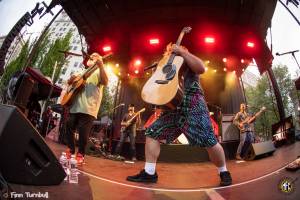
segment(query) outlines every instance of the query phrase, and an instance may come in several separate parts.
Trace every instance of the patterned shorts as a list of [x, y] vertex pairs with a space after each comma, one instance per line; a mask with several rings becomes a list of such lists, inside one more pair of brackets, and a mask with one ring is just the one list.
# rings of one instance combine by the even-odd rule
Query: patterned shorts
[[164, 112], [146, 131], [145, 135], [152, 138], [164, 143], [170, 143], [174, 141], [179, 135], [184, 134], [188, 140], [190, 145], [194, 146], [207, 147], [211, 147], [218, 143], [215, 137], [209, 115], [208, 109], [206, 103], [202, 94], [198, 93], [191, 94], [187, 93], [184, 97], [183, 102], [178, 110]]

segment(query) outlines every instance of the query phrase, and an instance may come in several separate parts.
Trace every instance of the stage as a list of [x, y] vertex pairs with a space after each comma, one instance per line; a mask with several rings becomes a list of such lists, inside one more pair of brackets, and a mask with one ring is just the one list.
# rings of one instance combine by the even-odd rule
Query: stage
[[[159, 162], [157, 168], [159, 179], [156, 184], [148, 184], [134, 183], [126, 181], [126, 176], [136, 174], [144, 165], [144, 161], [139, 161], [133, 164], [101, 158], [86, 156], [85, 164], [80, 167], [79, 184], [71, 184], [64, 182], [56, 186], [28, 186], [12, 184], [12, 188], [18, 193], [31, 192], [39, 192], [43, 193], [48, 192], [49, 199], [110, 199], [190, 199], [235, 199], [239, 200], [256, 199], [270, 199], [274, 200], [278, 199], [295, 199], [300, 196], [300, 181], [295, 179], [300, 176], [300, 169], [296, 172], [287, 172], [284, 168], [287, 164], [295, 160], [300, 153], [300, 141], [296, 143], [279, 148], [274, 152], [273, 156], [251, 161], [241, 161], [231, 160], [227, 161], [227, 166], [232, 175], [233, 181], [233, 185], [226, 187], [218, 187], [219, 181], [216, 168], [210, 162], [190, 163], [173, 163]], [[285, 194], [278, 189], [279, 182], [286, 177], [294, 180], [295, 191], [289, 195]], [[58, 156], [67, 148], [64, 145], [58, 144], [47, 139], [47, 143], [54, 153]]]

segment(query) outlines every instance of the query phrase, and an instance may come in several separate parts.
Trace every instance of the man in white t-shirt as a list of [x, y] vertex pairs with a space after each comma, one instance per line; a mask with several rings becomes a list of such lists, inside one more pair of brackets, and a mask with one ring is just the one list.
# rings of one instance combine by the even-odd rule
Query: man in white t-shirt
[[[78, 152], [76, 157], [78, 164], [82, 164], [84, 159], [85, 151], [86, 143], [87, 145], [88, 136], [91, 130], [93, 122], [97, 117], [101, 102], [103, 93], [103, 86], [108, 85], [108, 78], [103, 66], [103, 61], [101, 56], [97, 53], [93, 53], [87, 63], [87, 66], [90, 67], [97, 65], [98, 67], [86, 80], [84, 87], [81, 90], [75, 97], [69, 109], [70, 113], [69, 119], [67, 123], [67, 130], [68, 146], [67, 155], [75, 154], [75, 150], [74, 133], [76, 129], [79, 134], [79, 139]], [[76, 76], [72, 76], [67, 83], [71, 84], [76, 78]]]

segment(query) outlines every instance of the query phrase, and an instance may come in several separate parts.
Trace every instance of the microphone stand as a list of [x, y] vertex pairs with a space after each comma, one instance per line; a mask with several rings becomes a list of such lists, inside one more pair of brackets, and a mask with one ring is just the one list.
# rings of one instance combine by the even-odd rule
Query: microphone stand
[[[104, 150], [106, 151], [108, 134], [108, 126], [109, 120], [107, 120], [105, 127], [105, 131], [104, 140], [102, 140], [106, 142], [103, 142], [103, 147]], [[104, 113], [107, 114], [108, 114], [108, 119], [109, 119], [112, 112], [116, 109], [120, 107], [125, 105], [126, 104], [122, 103], [120, 104], [106, 112]], [[111, 152], [112, 136], [111, 131], [109, 132], [110, 134], [108, 147], [108, 151], [109, 149]]]
[[277, 52], [276, 54], [277, 56], [281, 56], [287, 54], [291, 54], [295, 61], [299, 69], [300, 69], [300, 66], [295, 56], [295, 53], [298, 52], [299, 52], [299, 50], [295, 50], [293, 51], [282, 53], [281, 54]]

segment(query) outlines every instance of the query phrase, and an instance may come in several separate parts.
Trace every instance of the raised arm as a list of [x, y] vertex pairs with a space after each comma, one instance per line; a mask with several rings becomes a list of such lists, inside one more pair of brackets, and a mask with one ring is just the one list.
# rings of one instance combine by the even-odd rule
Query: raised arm
[[176, 53], [178, 55], [182, 56], [187, 64], [193, 72], [197, 74], [201, 74], [205, 72], [205, 67], [201, 59], [196, 56], [192, 54], [185, 48], [181, 46], [176, 46], [178, 45], [173, 44], [171, 48], [172, 52]]

